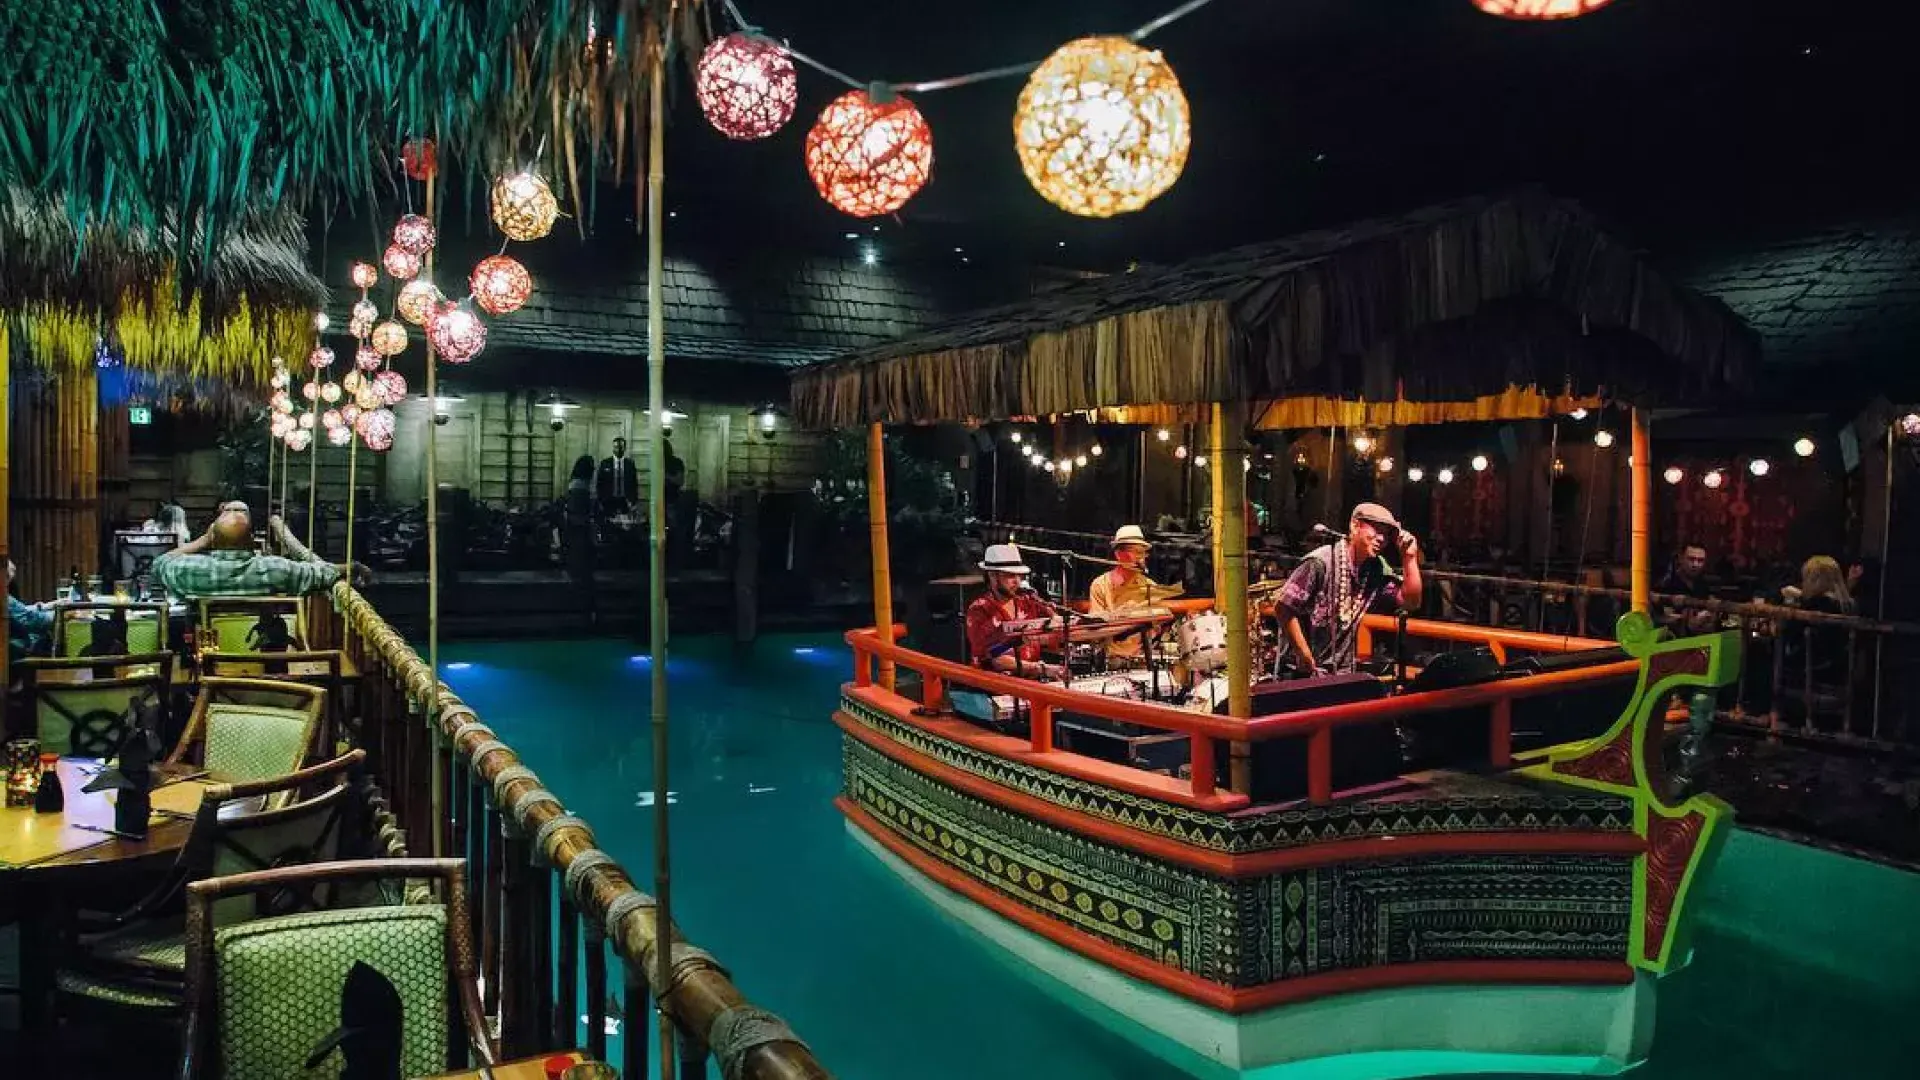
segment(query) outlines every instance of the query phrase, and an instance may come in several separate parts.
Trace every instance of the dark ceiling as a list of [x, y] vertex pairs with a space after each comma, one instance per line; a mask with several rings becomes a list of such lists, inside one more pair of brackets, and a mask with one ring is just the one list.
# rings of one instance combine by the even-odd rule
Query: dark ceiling
[[[1133, 259], [1165, 260], [1470, 193], [1535, 183], [1586, 203], [1642, 243], [1666, 255], [1736, 246], [1910, 203], [1914, 190], [1909, 110], [1917, 95], [1911, 31], [1893, 26], [1900, 0], [1841, 4], [1794, 0], [1621, 0], [1580, 21], [1519, 24], [1480, 15], [1467, 0], [1217, 0], [1152, 38], [1177, 71], [1193, 108], [1193, 153], [1180, 184], [1143, 213], [1104, 222], [1072, 218], [1044, 203], [1021, 176], [1009, 135], [1018, 78], [917, 96], [936, 134], [935, 179], [876, 235], [882, 258], [896, 255], [1043, 260], [1107, 267]], [[1075, 35], [1128, 29], [1175, 5], [1173, 0], [983, 0], [852, 5], [821, 0], [741, 0], [747, 16], [800, 49], [855, 76], [915, 81], [1037, 58]], [[812, 118], [842, 87], [802, 68], [800, 114], [767, 143], [732, 144], [703, 123], [683, 82], [668, 139], [668, 198], [679, 230], [778, 230], [782, 246], [825, 247], [865, 242], [876, 234], [822, 204], [802, 171], [801, 146]], [[618, 232], [631, 220], [631, 195], [602, 204], [597, 229]]]

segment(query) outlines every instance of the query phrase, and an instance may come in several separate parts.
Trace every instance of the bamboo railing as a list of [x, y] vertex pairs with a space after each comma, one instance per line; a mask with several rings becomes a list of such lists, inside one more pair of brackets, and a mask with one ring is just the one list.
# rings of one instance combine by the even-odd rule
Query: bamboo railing
[[[680, 1078], [705, 1077], [709, 1056], [728, 1080], [823, 1080], [830, 1075], [784, 1021], [748, 1002], [713, 956], [689, 944], [673, 925], [663, 959], [652, 897], [641, 891], [630, 874], [598, 846], [590, 824], [566, 812], [563, 804], [350, 584], [342, 581], [332, 590], [332, 606], [309, 604], [309, 640], [314, 648], [344, 648], [361, 671], [359, 736], [409, 836], [440, 836], [444, 851], [469, 860], [470, 908], [477, 918], [486, 1010], [498, 1016], [503, 1057], [509, 1058], [575, 1048], [582, 959], [585, 963], [586, 1052], [606, 1060], [606, 943], [622, 961], [627, 1006], [622, 1075], [648, 1076], [648, 1027], [644, 1003], [651, 997], [675, 1025]], [[289, 558], [319, 561], [276, 516], [270, 524], [275, 547]], [[433, 820], [433, 758], [450, 752], [451, 768], [443, 769], [445, 819]]]

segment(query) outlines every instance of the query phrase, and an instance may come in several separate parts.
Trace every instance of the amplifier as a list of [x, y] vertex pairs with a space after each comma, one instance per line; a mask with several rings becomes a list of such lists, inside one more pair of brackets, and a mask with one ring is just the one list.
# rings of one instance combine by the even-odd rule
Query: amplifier
[[[1400, 743], [1391, 719], [1342, 727], [1333, 731], [1333, 786], [1337, 790], [1386, 781], [1402, 772]], [[1389, 688], [1375, 677], [1362, 671], [1314, 678], [1260, 683], [1252, 688], [1253, 714], [1264, 716], [1385, 698]], [[1250, 796], [1255, 803], [1283, 802], [1307, 796], [1307, 738], [1268, 739], [1250, 744]], [[1230, 763], [1230, 746], [1224, 741], [1215, 741], [1220, 784], [1226, 783]], [[1218, 715], [1227, 712], [1224, 704], [1215, 708]]]

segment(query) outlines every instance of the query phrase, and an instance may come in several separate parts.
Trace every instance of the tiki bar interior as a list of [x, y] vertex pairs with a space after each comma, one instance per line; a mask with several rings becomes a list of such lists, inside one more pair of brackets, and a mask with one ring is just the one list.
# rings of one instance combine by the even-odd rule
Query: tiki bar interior
[[1898, 554], [1920, 485], [1920, 236], [1910, 147], [1860, 104], [1914, 99], [1902, 37], [1859, 14], [1773, 0], [1115, 0], [1106, 4], [782, 5], [760, 0], [335, 0], [160, 4], [51, 0], [0, 14], [0, 539], [9, 577], [0, 733], [0, 1077], [1269, 1080], [1625, 1074], [1668, 1080], [1911, 1076], [1920, 974], [1920, 578]]

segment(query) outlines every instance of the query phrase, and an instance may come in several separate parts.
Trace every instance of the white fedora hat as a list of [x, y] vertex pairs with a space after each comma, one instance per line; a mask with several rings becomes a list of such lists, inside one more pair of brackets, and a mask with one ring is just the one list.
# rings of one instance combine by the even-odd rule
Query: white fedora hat
[[1116, 547], [1127, 545], [1131, 545], [1150, 548], [1152, 546], [1139, 526], [1130, 524], [1120, 527], [1113, 536], [1111, 546]]
[[990, 545], [985, 551], [983, 560], [979, 565], [982, 570], [990, 572], [1028, 574], [1032, 572], [1024, 563], [1019, 549], [1014, 544]]

